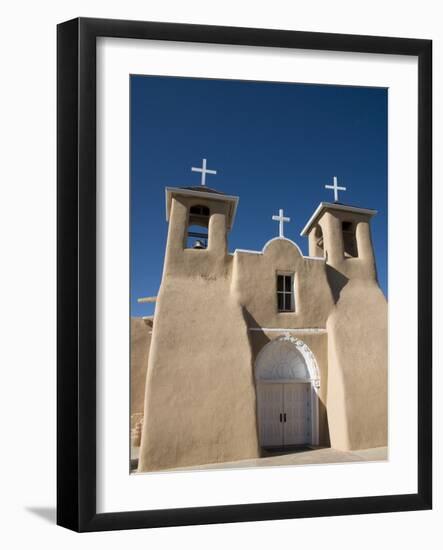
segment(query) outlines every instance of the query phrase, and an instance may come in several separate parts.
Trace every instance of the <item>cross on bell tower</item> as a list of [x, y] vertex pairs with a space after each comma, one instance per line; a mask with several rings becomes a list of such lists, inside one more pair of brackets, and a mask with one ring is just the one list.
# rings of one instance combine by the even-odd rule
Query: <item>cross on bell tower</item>
[[196, 172], [200, 172], [201, 174], [201, 185], [205, 187], [206, 181], [206, 174], [217, 174], [217, 170], [213, 170], [207, 169], [207, 159], [203, 158], [202, 162], [202, 166], [201, 168], [195, 167], [191, 167], [191, 171]]
[[342, 187], [338, 186], [337, 178], [335, 175], [333, 178], [333, 185], [325, 185], [326, 190], [327, 189], [330, 189], [334, 191], [334, 202], [338, 202], [338, 191], [346, 191], [346, 187]]

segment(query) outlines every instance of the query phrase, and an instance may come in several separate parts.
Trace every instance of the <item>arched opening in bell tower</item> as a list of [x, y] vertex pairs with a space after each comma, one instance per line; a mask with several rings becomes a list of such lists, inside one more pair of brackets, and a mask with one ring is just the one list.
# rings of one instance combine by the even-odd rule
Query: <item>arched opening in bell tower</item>
[[202, 249], [206, 249], [208, 246], [208, 231], [210, 214], [210, 210], [207, 206], [201, 205], [192, 205], [189, 210], [189, 216], [187, 232], [186, 248], [192, 248], [197, 250]]
[[356, 237], [356, 223], [349, 221], [342, 221], [342, 228], [343, 240], [344, 254], [345, 258], [354, 258], [358, 257], [358, 251]]
[[316, 257], [325, 257], [324, 243], [323, 232], [321, 227], [318, 223], [312, 230], [309, 236], [309, 252], [311, 256]]

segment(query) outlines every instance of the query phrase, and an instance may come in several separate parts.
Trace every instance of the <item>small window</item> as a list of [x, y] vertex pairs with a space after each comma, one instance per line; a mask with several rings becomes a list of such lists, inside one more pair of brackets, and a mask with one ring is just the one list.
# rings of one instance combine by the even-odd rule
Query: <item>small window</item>
[[295, 310], [294, 303], [294, 274], [277, 274], [277, 306], [279, 312], [292, 312]]

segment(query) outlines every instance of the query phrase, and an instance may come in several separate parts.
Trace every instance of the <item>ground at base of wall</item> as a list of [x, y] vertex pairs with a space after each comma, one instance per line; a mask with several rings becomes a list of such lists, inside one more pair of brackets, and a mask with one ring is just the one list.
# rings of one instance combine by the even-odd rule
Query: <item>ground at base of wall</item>
[[383, 461], [388, 459], [388, 452], [387, 447], [377, 447], [368, 449], [352, 451], [341, 451], [331, 448], [314, 448], [292, 452], [287, 452], [265, 453], [268, 455], [260, 458], [240, 460], [238, 461], [210, 464], [193, 466], [189, 467], [172, 469], [169, 471], [184, 471], [214, 469], [230, 469], [259, 467], [284, 466], [314, 464], [331, 464], [353, 462]]

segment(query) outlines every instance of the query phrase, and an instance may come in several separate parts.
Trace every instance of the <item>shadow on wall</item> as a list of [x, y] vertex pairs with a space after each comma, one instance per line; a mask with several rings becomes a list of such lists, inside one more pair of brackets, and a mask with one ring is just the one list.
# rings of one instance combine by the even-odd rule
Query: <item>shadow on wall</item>
[[[245, 306], [242, 306], [242, 313], [246, 324], [249, 342], [252, 353], [252, 358], [251, 371], [254, 384], [255, 384], [255, 359], [258, 353], [265, 345], [272, 340], [262, 331], [262, 327], [255, 319]], [[260, 329], [253, 334], [257, 337], [253, 339], [252, 336], [251, 328]]]
[[[256, 390], [255, 375], [255, 360], [260, 349], [272, 340], [264, 334], [261, 329], [262, 328], [245, 306], [242, 306], [242, 313], [246, 326], [251, 353], [251, 381], [255, 390]], [[265, 456], [263, 450], [260, 446], [260, 440], [257, 410], [257, 400], [256, 402], [255, 410], [256, 420], [256, 435], [260, 450], [261, 456]], [[255, 339], [251, 338], [252, 333], [249, 329], [252, 328], [256, 328], [261, 330], [254, 333], [256, 337]]]
[[349, 280], [348, 278], [334, 268], [329, 265], [326, 265], [326, 273], [329, 286], [330, 286], [334, 301], [335, 305], [337, 303], [340, 297], [341, 292], [348, 282]]
[[322, 399], [319, 397], [318, 401], [319, 407], [319, 417], [320, 421], [319, 430], [320, 436], [322, 440], [322, 445], [327, 447], [331, 447], [330, 440], [329, 423], [327, 409]]

